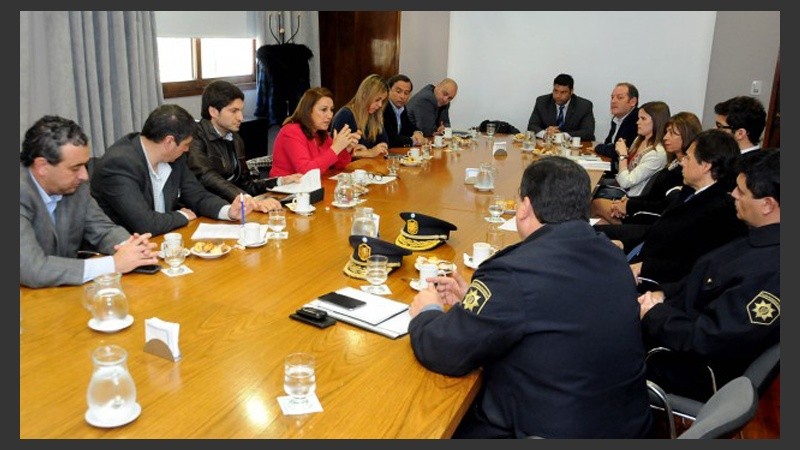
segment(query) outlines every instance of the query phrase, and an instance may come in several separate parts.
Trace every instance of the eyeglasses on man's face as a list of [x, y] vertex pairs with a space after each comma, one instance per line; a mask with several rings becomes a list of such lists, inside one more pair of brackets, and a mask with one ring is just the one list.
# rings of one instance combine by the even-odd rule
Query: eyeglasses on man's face
[[715, 122], [715, 127], [718, 129], [724, 129], [734, 131], [736, 128], [732, 126], [725, 124], [723, 124], [719, 122]]

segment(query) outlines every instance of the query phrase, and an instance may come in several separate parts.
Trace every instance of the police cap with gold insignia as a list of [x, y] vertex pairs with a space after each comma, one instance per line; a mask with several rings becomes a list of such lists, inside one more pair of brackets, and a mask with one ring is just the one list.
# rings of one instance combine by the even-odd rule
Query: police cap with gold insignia
[[423, 214], [414, 212], [401, 212], [400, 216], [405, 221], [404, 225], [395, 241], [398, 246], [414, 251], [424, 251], [432, 249], [444, 243], [449, 237], [450, 231], [457, 230], [457, 227], [453, 224], [437, 218]]
[[411, 251], [397, 246], [389, 242], [376, 238], [359, 235], [354, 235], [349, 238], [350, 245], [353, 247], [353, 251], [344, 269], [344, 273], [351, 277], [361, 279], [366, 279], [366, 262], [370, 255], [382, 255], [387, 256], [388, 260], [387, 265], [389, 272], [401, 266], [403, 256], [411, 254]]

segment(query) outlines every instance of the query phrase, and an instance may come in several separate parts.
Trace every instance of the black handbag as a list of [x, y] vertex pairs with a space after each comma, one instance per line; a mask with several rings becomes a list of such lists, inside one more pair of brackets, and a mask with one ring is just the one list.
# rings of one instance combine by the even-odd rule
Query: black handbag
[[627, 194], [626, 190], [618, 186], [597, 184], [592, 199], [602, 198], [603, 199], [618, 200]]

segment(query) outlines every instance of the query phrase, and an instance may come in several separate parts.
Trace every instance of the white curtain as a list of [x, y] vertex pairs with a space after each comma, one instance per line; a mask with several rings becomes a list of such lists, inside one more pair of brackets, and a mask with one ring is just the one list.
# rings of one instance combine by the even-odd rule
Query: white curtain
[[[309, 63], [310, 86], [321, 86], [321, 79], [319, 61], [319, 28], [317, 11], [255, 11], [256, 18], [257, 48], [269, 44], [292, 43], [305, 45], [312, 51], [313, 56]], [[279, 18], [282, 19], [284, 33], [280, 34], [279, 23]], [[294, 38], [290, 40], [294, 34]]]
[[107, 147], [126, 133], [140, 130], [148, 114], [164, 101], [159, 75], [154, 12], [149, 11], [20, 11], [20, 143], [28, 128], [43, 115], [54, 114], [75, 120], [89, 136], [93, 156], [101, 156]]

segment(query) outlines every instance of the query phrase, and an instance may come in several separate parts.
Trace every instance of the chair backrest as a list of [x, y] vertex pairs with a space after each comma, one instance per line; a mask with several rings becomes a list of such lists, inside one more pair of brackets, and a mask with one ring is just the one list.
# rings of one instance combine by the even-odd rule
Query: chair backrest
[[744, 372], [744, 376], [750, 379], [756, 389], [760, 397], [766, 390], [779, 371], [780, 367], [780, 343], [778, 342], [766, 350], [753, 361]]
[[713, 439], [725, 437], [739, 430], [750, 421], [755, 414], [758, 402], [758, 396], [752, 382], [746, 376], [741, 376], [730, 381], [717, 391], [703, 406], [691, 426], [678, 437], [678, 439]]

